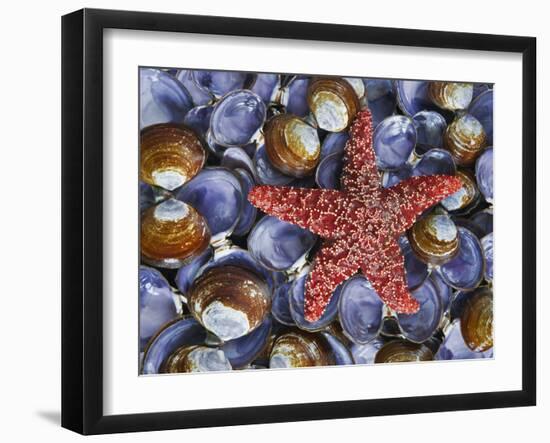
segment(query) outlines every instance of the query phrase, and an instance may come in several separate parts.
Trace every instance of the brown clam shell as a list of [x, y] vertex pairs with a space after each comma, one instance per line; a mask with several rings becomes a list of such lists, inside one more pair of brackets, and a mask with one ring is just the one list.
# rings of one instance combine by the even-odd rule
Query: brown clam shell
[[429, 361], [433, 360], [433, 353], [428, 347], [422, 344], [413, 343], [405, 340], [395, 340], [387, 343], [377, 352], [375, 359], [375, 363], [393, 363], [408, 362]]
[[231, 365], [221, 350], [204, 346], [192, 345], [178, 348], [166, 361], [163, 365], [161, 373], [179, 373], [202, 372], [225, 370], [232, 370]]
[[451, 154], [457, 165], [464, 166], [468, 166], [472, 165], [483, 150], [486, 145], [486, 134], [481, 124], [476, 118], [469, 114], [465, 114], [456, 118], [447, 127], [443, 138], [445, 147]]
[[308, 89], [308, 94], [307, 98], [309, 107], [315, 118], [319, 127], [330, 132], [339, 132], [345, 129], [351, 124], [360, 108], [360, 102], [356, 92], [351, 84], [347, 81], [341, 78], [320, 77], [311, 80]]
[[189, 128], [183, 125], [167, 124], [156, 124], [143, 129], [140, 135], [140, 179], [149, 184], [162, 187], [169, 190], [173, 190], [190, 180], [202, 169], [206, 159], [206, 153], [198, 136]]
[[321, 145], [316, 130], [298, 117], [290, 114], [280, 114], [271, 118], [264, 127], [266, 153], [272, 165], [285, 174], [297, 177], [303, 177], [312, 174], [320, 160]]
[[417, 221], [408, 232], [408, 237], [410, 245], [420, 259], [428, 264], [440, 265], [446, 262], [457, 255], [459, 248], [459, 244], [458, 231], [454, 223], [448, 215], [432, 213]]
[[485, 288], [474, 295], [468, 300], [461, 317], [461, 330], [465, 343], [472, 351], [479, 352], [484, 352], [493, 347], [493, 297], [492, 290]]
[[296, 330], [284, 334], [278, 337], [275, 342], [271, 351], [270, 358], [270, 368], [279, 368], [321, 366], [334, 365], [335, 361], [328, 345], [322, 335], [314, 333], [308, 333], [304, 331]]
[[453, 111], [464, 109], [466, 109], [472, 100], [473, 96], [473, 83], [444, 82], [440, 81], [431, 81], [428, 86], [428, 93], [430, 98], [435, 104], [441, 108]]
[[210, 232], [205, 219], [191, 206], [176, 199], [169, 199], [157, 205], [149, 208], [143, 214], [141, 222], [140, 243], [142, 260], [147, 263], [156, 266], [168, 268], [177, 268], [205, 250], [210, 240]]
[[462, 182], [462, 186], [460, 190], [443, 200], [441, 203], [444, 208], [449, 211], [458, 211], [469, 210], [478, 204], [480, 195], [475, 177], [472, 172], [466, 169], [457, 170], [456, 176], [460, 178]]
[[247, 269], [235, 266], [220, 266], [209, 269], [197, 279], [187, 293], [188, 305], [193, 316], [207, 329], [223, 340], [231, 340], [247, 334], [258, 327], [270, 310], [271, 304], [271, 296], [267, 285], [264, 280], [255, 273]]

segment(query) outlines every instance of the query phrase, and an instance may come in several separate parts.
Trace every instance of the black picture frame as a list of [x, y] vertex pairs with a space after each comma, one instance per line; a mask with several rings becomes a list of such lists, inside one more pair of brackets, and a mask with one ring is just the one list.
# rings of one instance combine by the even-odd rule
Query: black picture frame
[[[524, 406], [536, 405], [536, 76], [536, 38], [477, 34], [234, 18], [153, 13], [84, 9], [62, 17], [62, 426], [83, 434], [93, 434], [324, 419]], [[103, 147], [103, 31], [108, 28], [293, 39], [508, 52], [521, 54], [523, 67], [522, 170], [523, 196], [522, 337], [522, 390], [513, 391], [281, 405], [105, 416], [103, 412], [103, 344], [102, 340], [103, 284]]]

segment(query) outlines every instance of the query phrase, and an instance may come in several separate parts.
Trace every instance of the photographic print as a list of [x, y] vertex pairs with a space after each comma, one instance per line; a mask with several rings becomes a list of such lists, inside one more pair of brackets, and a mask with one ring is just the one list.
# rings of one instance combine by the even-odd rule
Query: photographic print
[[493, 358], [493, 84], [454, 81], [366, 78], [350, 78], [308, 74], [192, 70], [157, 67], [139, 67], [139, 221], [140, 225], [139, 306], [140, 375], [241, 370], [259, 370], [324, 366]]

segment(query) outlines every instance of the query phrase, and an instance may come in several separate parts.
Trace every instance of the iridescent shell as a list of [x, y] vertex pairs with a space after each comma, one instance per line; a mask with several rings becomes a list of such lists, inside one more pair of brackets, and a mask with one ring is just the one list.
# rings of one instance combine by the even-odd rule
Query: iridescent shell
[[196, 70], [193, 73], [193, 79], [200, 89], [208, 93], [213, 95], [218, 98], [234, 90], [243, 88], [245, 82], [247, 77], [246, 73], [242, 72]]
[[399, 327], [405, 338], [410, 341], [418, 343], [422, 343], [433, 335], [440, 323], [443, 313], [443, 307], [436, 287], [433, 283], [431, 279], [427, 279], [421, 286], [412, 292], [413, 297], [420, 303], [420, 308], [415, 314], [397, 314]]
[[433, 353], [428, 347], [422, 344], [413, 343], [405, 340], [395, 340], [387, 343], [383, 346], [380, 349], [377, 353], [375, 359], [375, 363], [393, 363], [410, 362], [429, 361], [433, 360]]
[[162, 372], [163, 363], [179, 348], [183, 346], [203, 344], [206, 339], [206, 332], [204, 328], [191, 317], [187, 317], [169, 324], [164, 327], [150, 342], [145, 352], [142, 364], [142, 374], [157, 374]]
[[246, 171], [246, 173], [253, 177], [254, 177], [255, 173], [255, 168], [252, 159], [246, 152], [243, 148], [237, 147], [233, 147], [225, 150], [223, 153], [220, 164], [224, 167], [231, 170], [235, 171], [236, 169], [240, 169]]
[[493, 345], [493, 295], [491, 290], [487, 288], [478, 292], [467, 301], [461, 317], [461, 330], [465, 343], [472, 351], [479, 352], [488, 351]]
[[406, 163], [414, 149], [416, 142], [416, 130], [411, 118], [401, 115], [395, 115], [387, 118], [377, 125], [374, 131], [373, 138], [373, 147], [376, 154], [376, 159], [378, 164], [381, 169], [396, 169], [401, 167]]
[[380, 348], [384, 345], [385, 342], [382, 338], [378, 337], [364, 345], [352, 344], [351, 347], [351, 353], [355, 364], [373, 364], [375, 360], [375, 357]]
[[315, 179], [316, 183], [320, 188], [331, 189], [340, 189], [340, 179], [343, 167], [343, 157], [342, 153], [335, 153], [326, 157], [320, 162], [315, 174]]
[[258, 137], [260, 128], [262, 127], [266, 117], [266, 108], [264, 103], [260, 97], [254, 93], [248, 90], [236, 90], [224, 96], [215, 106], [210, 121], [211, 123], [210, 130], [215, 141], [222, 146], [228, 147], [237, 146], [243, 146], [252, 142]]
[[469, 107], [468, 112], [478, 120], [482, 125], [486, 133], [488, 146], [493, 144], [493, 90], [489, 89], [479, 94], [472, 102]]
[[396, 94], [393, 82], [391, 80], [375, 79], [364, 79], [366, 91], [366, 96], [368, 103], [368, 107], [371, 112], [373, 127], [375, 127], [383, 120], [394, 113], [396, 109]]
[[459, 237], [459, 251], [457, 255], [447, 262], [440, 266], [440, 273], [446, 283], [455, 288], [461, 290], [470, 290], [476, 288], [482, 280], [484, 272], [484, 261], [482, 249], [480, 242], [474, 234], [466, 228], [458, 227]]
[[447, 211], [460, 214], [469, 212], [479, 203], [480, 195], [474, 175], [469, 170], [463, 169], [458, 169], [456, 175], [462, 180], [462, 186], [458, 191], [441, 201], [441, 204]]
[[305, 260], [305, 256], [315, 244], [317, 237], [308, 230], [304, 229], [292, 224], [282, 221], [275, 217], [269, 216], [265, 216], [259, 221], [258, 221], [250, 233], [247, 240], [248, 249], [257, 261], [268, 269], [276, 271], [284, 271], [296, 268]]
[[481, 239], [481, 243], [483, 251], [485, 262], [485, 271], [484, 276], [487, 281], [491, 282], [493, 279], [493, 234], [492, 232], [487, 235]]
[[400, 236], [398, 241], [403, 256], [407, 282], [409, 289], [414, 289], [422, 284], [429, 274], [428, 266], [422, 261], [418, 257], [414, 252], [405, 234]]
[[308, 89], [308, 101], [309, 109], [313, 114], [317, 123], [320, 128], [330, 132], [339, 132], [347, 128], [353, 120], [360, 107], [359, 99], [354, 89], [350, 83], [343, 79], [339, 78], [314, 78], [310, 83]]
[[221, 266], [207, 270], [197, 279], [187, 293], [188, 304], [190, 311], [197, 320], [208, 330], [224, 341], [232, 340], [246, 335], [259, 326], [269, 311], [271, 303], [271, 294], [265, 281], [256, 274], [247, 269], [235, 266]]
[[166, 124], [160, 124], [146, 127], [140, 134], [140, 179], [145, 182], [171, 191], [179, 187], [194, 177], [204, 165], [206, 157], [205, 151], [198, 136], [190, 129], [182, 125]]
[[456, 166], [453, 158], [449, 152], [443, 149], [434, 148], [429, 150], [423, 154], [415, 165], [412, 172], [412, 176], [435, 175], [443, 174], [444, 175], [456, 175]]
[[295, 177], [302, 177], [311, 174], [319, 162], [320, 158], [320, 143], [317, 130], [298, 117], [290, 114], [280, 114], [270, 119], [266, 124], [264, 128], [265, 142], [265, 149], [270, 162], [273, 166], [283, 173]]
[[185, 116], [183, 123], [188, 127], [192, 129], [198, 135], [203, 139], [201, 140], [206, 140], [208, 130], [210, 126], [210, 122], [212, 113], [214, 108], [212, 105], [207, 105], [205, 106], [198, 106], [191, 109]]
[[304, 117], [309, 113], [308, 102], [308, 89], [310, 81], [309, 77], [295, 76], [290, 82], [287, 87], [283, 89], [280, 101], [282, 105], [286, 108], [286, 112], [300, 117]]
[[173, 123], [178, 124], [182, 123], [186, 114], [193, 106], [193, 102], [189, 93], [183, 85], [171, 75], [158, 69], [144, 68], [139, 69], [140, 109], [139, 117], [140, 123], [140, 129], [159, 123]]
[[444, 312], [448, 312], [450, 310], [451, 304], [453, 297], [453, 290], [444, 280], [441, 276], [438, 270], [433, 270], [430, 275], [430, 279], [435, 286], [437, 290], [440, 301]]
[[222, 345], [220, 349], [224, 352], [232, 367], [238, 369], [246, 366], [255, 360], [258, 356], [264, 352], [270, 341], [273, 321], [271, 317], [267, 316], [260, 325], [252, 332], [242, 337], [227, 342]]
[[265, 144], [259, 147], [254, 154], [253, 161], [257, 180], [262, 184], [280, 186], [289, 184], [294, 178], [292, 176], [284, 174], [274, 167], [269, 160]]
[[357, 344], [365, 344], [375, 339], [382, 327], [383, 311], [383, 303], [369, 281], [363, 275], [357, 275], [345, 281], [340, 291], [340, 299], [338, 308], [340, 323], [345, 334], [351, 341]]
[[444, 137], [444, 146], [451, 154], [458, 165], [463, 166], [468, 166], [473, 164], [486, 145], [486, 135], [483, 127], [477, 119], [470, 114], [465, 114], [456, 118], [450, 123], [445, 132]]
[[430, 111], [424, 110], [415, 114], [412, 118], [417, 134], [417, 142], [418, 144], [430, 146], [434, 148], [439, 148], [443, 147], [443, 135], [447, 127], [447, 123], [444, 117], [439, 113], [435, 111]]
[[325, 310], [319, 319], [313, 322], [306, 320], [304, 310], [305, 288], [308, 275], [311, 267], [308, 266], [303, 269], [294, 281], [291, 287], [289, 296], [290, 306], [290, 313], [295, 323], [300, 329], [312, 332], [322, 330], [335, 320], [338, 312], [338, 304], [341, 287], [337, 287], [333, 293], [330, 301]]
[[441, 108], [453, 111], [466, 109], [472, 100], [473, 96], [473, 83], [467, 83], [446, 82], [436, 81], [430, 81], [428, 89], [428, 93], [430, 98], [435, 104]]
[[444, 263], [457, 255], [459, 247], [458, 231], [454, 223], [448, 215], [432, 213], [423, 217], [416, 222], [408, 232], [408, 238], [411, 246], [418, 257], [426, 263], [436, 265]]
[[218, 167], [212, 168], [205, 168], [194, 178], [179, 189], [176, 194], [176, 198], [191, 205], [205, 217], [212, 236], [212, 244], [222, 243], [233, 231], [239, 220], [243, 204], [242, 186], [236, 175], [226, 168]]
[[321, 334], [315, 334], [302, 331], [292, 331], [278, 337], [273, 346], [270, 356], [269, 368], [288, 368], [336, 365], [335, 360], [327, 342]]
[[281, 84], [281, 76], [278, 74], [260, 73], [255, 75], [252, 83], [249, 87], [250, 90], [258, 95], [263, 100], [265, 104], [268, 104], [276, 99], [278, 90]]
[[475, 169], [475, 175], [479, 189], [487, 202], [492, 203], [493, 201], [493, 148], [491, 147], [485, 150], [479, 157], [476, 162]]
[[179, 70], [176, 75], [176, 77], [182, 84], [192, 97], [195, 106], [201, 106], [206, 105], [213, 101], [214, 97], [210, 93], [204, 89], [198, 86], [194, 79], [194, 74], [192, 70]]
[[466, 359], [489, 358], [493, 358], [493, 352], [492, 348], [484, 352], [474, 352], [467, 346], [462, 335], [460, 319], [456, 319], [445, 331], [445, 338], [435, 356], [435, 360], [461, 360]]
[[232, 370], [231, 364], [222, 350], [203, 346], [193, 346], [184, 346], [176, 350], [167, 360], [163, 366], [162, 372], [167, 373], [181, 373], [199, 372], [228, 371]]
[[175, 199], [170, 199], [146, 210], [142, 216], [140, 242], [142, 259], [145, 263], [166, 268], [178, 268], [203, 252], [208, 246], [210, 239], [210, 232], [205, 220], [192, 206]]
[[349, 132], [339, 132], [337, 133], [328, 133], [323, 140], [321, 147], [321, 159], [323, 159], [330, 155], [337, 153], [343, 155], [347, 141], [349, 140]]
[[411, 117], [423, 110], [428, 110], [441, 111], [432, 101], [429, 97], [428, 90], [429, 82], [425, 81], [403, 80], [399, 80], [395, 82], [395, 87], [397, 95], [397, 104], [404, 114]]

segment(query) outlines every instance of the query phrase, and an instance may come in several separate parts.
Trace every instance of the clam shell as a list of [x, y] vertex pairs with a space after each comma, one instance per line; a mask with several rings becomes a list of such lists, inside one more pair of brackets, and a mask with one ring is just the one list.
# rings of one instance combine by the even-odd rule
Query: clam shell
[[249, 87], [250, 90], [256, 94], [263, 100], [266, 105], [275, 100], [277, 96], [277, 92], [281, 85], [281, 76], [278, 74], [260, 73], [255, 75], [253, 82]]
[[467, 83], [446, 82], [438, 81], [433, 81], [429, 83], [428, 92], [430, 98], [435, 104], [441, 108], [453, 111], [466, 109], [472, 100], [473, 96], [473, 83]]
[[373, 145], [376, 156], [377, 162], [380, 168], [388, 170], [400, 168], [407, 162], [416, 144], [416, 130], [412, 120], [408, 117], [400, 115], [395, 115], [387, 118], [377, 125], [374, 131], [373, 138]]
[[146, 127], [140, 134], [140, 179], [145, 182], [172, 191], [187, 182], [197, 174], [204, 165], [206, 158], [206, 154], [199, 138], [192, 130], [182, 125], [166, 124], [160, 124]]
[[473, 164], [486, 145], [486, 135], [483, 127], [479, 121], [471, 114], [465, 114], [456, 118], [450, 123], [445, 132], [444, 137], [444, 146], [451, 154], [458, 165], [463, 166], [468, 166]]
[[453, 297], [453, 291], [451, 287], [444, 281], [440, 274], [438, 270], [434, 270], [430, 275], [430, 279], [435, 286], [436, 287], [443, 310], [443, 312], [447, 312], [450, 310], [451, 304]]
[[466, 344], [462, 336], [460, 319], [456, 319], [451, 325], [446, 332], [445, 338], [435, 356], [435, 360], [458, 360], [484, 358], [493, 358], [493, 352], [492, 348], [484, 352], [473, 352]]
[[321, 188], [330, 189], [340, 189], [340, 177], [342, 173], [343, 165], [343, 157], [342, 153], [335, 153], [326, 157], [320, 162], [315, 175], [316, 184]]
[[270, 119], [264, 127], [265, 139], [265, 147], [267, 155], [271, 164], [284, 174], [296, 177], [303, 177], [312, 173], [319, 162], [320, 158], [320, 143], [316, 129], [312, 127], [296, 116], [288, 114], [280, 114]]
[[178, 289], [184, 294], [188, 291], [199, 271], [212, 257], [213, 251], [211, 247], [207, 247], [201, 254], [195, 257], [188, 263], [179, 268], [175, 278], [175, 282]]
[[339, 132], [347, 128], [352, 122], [360, 108], [359, 99], [354, 89], [349, 82], [340, 78], [315, 78], [310, 83], [308, 89], [308, 102], [309, 108], [314, 116], [317, 123], [320, 128], [330, 132]]
[[375, 363], [395, 363], [408, 362], [429, 361], [433, 360], [433, 353], [428, 347], [422, 344], [414, 343], [404, 340], [395, 340], [387, 343], [383, 346], [380, 349], [377, 353], [375, 359]]
[[213, 95], [218, 98], [234, 90], [243, 88], [247, 76], [246, 73], [241, 72], [221, 71], [194, 70], [193, 73], [193, 79], [197, 86], [205, 92]]
[[385, 341], [378, 337], [371, 341], [366, 344], [361, 345], [355, 344], [355, 343], [351, 345], [351, 353], [355, 364], [374, 364], [376, 355], [380, 348], [384, 345]]
[[430, 146], [434, 148], [443, 148], [443, 136], [447, 126], [447, 123], [444, 117], [439, 113], [435, 111], [430, 111], [424, 110], [415, 114], [412, 118], [417, 134], [417, 142], [418, 144]]
[[476, 236], [477, 234], [479, 239], [490, 233], [493, 232], [493, 212], [490, 208], [476, 213], [471, 216], [469, 220], [475, 228]]
[[271, 163], [268, 157], [265, 145], [261, 145], [254, 154], [253, 161], [257, 180], [262, 184], [280, 186], [289, 184], [294, 179], [292, 176], [284, 174], [274, 167]]
[[172, 354], [179, 348], [186, 345], [195, 345], [204, 343], [206, 339], [206, 332], [202, 326], [189, 316], [165, 326], [150, 342], [145, 352], [142, 364], [142, 374], [157, 374], [162, 372], [162, 365], [168, 358]]
[[212, 114], [214, 107], [211, 105], [207, 105], [203, 106], [198, 106], [191, 109], [185, 116], [183, 121], [184, 125], [190, 128], [198, 135], [203, 139], [201, 140], [206, 140]]
[[492, 232], [487, 235], [481, 239], [481, 244], [485, 261], [485, 271], [484, 276], [487, 281], [491, 282], [493, 279], [493, 234]]
[[456, 174], [462, 180], [462, 186], [458, 191], [441, 201], [441, 205], [448, 211], [454, 214], [460, 214], [469, 212], [479, 203], [480, 195], [474, 175], [469, 170], [463, 169], [459, 169]]
[[338, 336], [327, 331], [323, 331], [319, 333], [324, 337], [326, 342], [330, 349], [332, 356], [335, 365], [350, 365], [354, 364], [352, 355], [350, 351], [342, 339]]
[[475, 117], [482, 125], [485, 131], [488, 145], [493, 145], [493, 89], [489, 89], [481, 93], [473, 100], [468, 109], [469, 114]]
[[322, 142], [321, 149], [321, 159], [323, 159], [330, 155], [337, 153], [343, 155], [347, 141], [349, 140], [349, 136], [348, 132], [340, 132], [336, 133], [328, 133], [325, 137]]
[[380, 122], [394, 113], [396, 109], [396, 94], [394, 85], [391, 80], [373, 79], [364, 79], [366, 91], [366, 96], [368, 103], [368, 107], [371, 112], [373, 128], [380, 123]]
[[452, 220], [448, 215], [432, 213], [423, 217], [416, 222], [408, 232], [409, 243], [416, 254], [421, 260], [428, 264], [438, 265], [447, 262], [458, 254], [459, 244], [458, 232], [457, 228]]
[[363, 275], [357, 275], [345, 281], [340, 291], [340, 298], [338, 307], [340, 323], [345, 334], [351, 341], [357, 344], [365, 344], [375, 339], [382, 328], [383, 318], [383, 303], [369, 281]]
[[449, 152], [442, 149], [435, 148], [429, 150], [423, 154], [415, 165], [412, 172], [412, 176], [435, 175], [456, 175], [456, 166], [453, 158]]
[[441, 111], [431, 100], [428, 93], [429, 82], [425, 81], [407, 80], [399, 80], [394, 82], [397, 96], [397, 104], [404, 114], [411, 117], [423, 110], [436, 111]]
[[243, 169], [238, 168], [233, 171], [238, 176], [243, 192], [243, 206], [238, 223], [233, 232], [233, 235], [238, 236], [242, 236], [248, 233], [255, 223], [258, 211], [248, 200], [247, 197], [250, 191], [255, 184], [253, 177], [248, 172]]
[[398, 183], [411, 177], [413, 170], [409, 164], [405, 164], [397, 170], [384, 171], [382, 175], [381, 182], [382, 186], [386, 188], [392, 187]]
[[310, 81], [309, 77], [297, 77], [293, 78], [285, 89], [282, 95], [281, 104], [286, 108], [286, 112], [301, 117], [305, 117], [309, 112], [308, 101], [308, 89]]
[[163, 372], [168, 373], [210, 372], [215, 371], [228, 371], [232, 370], [232, 366], [222, 350], [203, 346], [184, 346], [175, 351], [167, 360], [163, 367]]
[[206, 105], [212, 102], [214, 98], [211, 94], [202, 88], [198, 86], [194, 79], [194, 74], [192, 70], [179, 70], [176, 75], [176, 79], [179, 80], [191, 96], [195, 106], [201, 106]]
[[192, 206], [175, 199], [170, 199], [146, 210], [142, 216], [140, 242], [142, 260], [147, 263], [156, 266], [168, 268], [176, 268], [186, 263], [206, 249], [210, 240], [210, 232], [205, 220]]
[[247, 269], [234, 266], [221, 266], [207, 270], [197, 279], [187, 293], [188, 305], [191, 313], [203, 326], [224, 341], [232, 340], [246, 335], [259, 326], [269, 311], [271, 304], [271, 295], [266, 282], [256, 274]]
[[491, 147], [485, 150], [477, 159], [475, 167], [475, 174], [480, 192], [482, 193], [488, 203], [493, 203], [493, 148]]
[[292, 331], [279, 336], [276, 340], [271, 351], [269, 367], [274, 368], [308, 367], [313, 366], [327, 366], [335, 364], [334, 357], [328, 344], [322, 335], [318, 334], [309, 333], [302, 331]]
[[244, 146], [254, 141], [257, 137], [266, 117], [266, 108], [264, 103], [260, 97], [254, 93], [248, 90], [236, 90], [224, 96], [215, 106], [211, 118], [210, 130], [214, 139], [219, 145], [227, 147]]
[[461, 330], [464, 341], [471, 350], [477, 352], [483, 352], [493, 347], [493, 295], [491, 289], [487, 289], [479, 291], [467, 301], [461, 317]]
[[227, 342], [221, 346], [221, 348], [233, 368], [238, 369], [245, 367], [254, 361], [258, 356], [264, 352], [265, 348], [269, 345], [272, 329], [272, 319], [268, 315], [259, 326], [252, 332], [242, 337]]
[[171, 75], [158, 69], [144, 68], [139, 69], [140, 109], [139, 117], [140, 121], [140, 130], [148, 126], [161, 123], [173, 123], [178, 124], [182, 123], [186, 114], [193, 106], [193, 102], [189, 93], [182, 84]]
[[290, 309], [290, 303], [289, 299], [290, 295], [290, 291], [292, 286], [292, 282], [287, 282], [280, 285], [275, 289], [272, 300], [272, 314], [275, 319], [280, 323], [284, 325], [291, 326], [295, 325]]
[[420, 260], [414, 252], [406, 235], [402, 235], [398, 240], [402, 254], [403, 254], [407, 282], [409, 289], [413, 289], [421, 285], [427, 277], [429, 273], [428, 266], [424, 262]]

